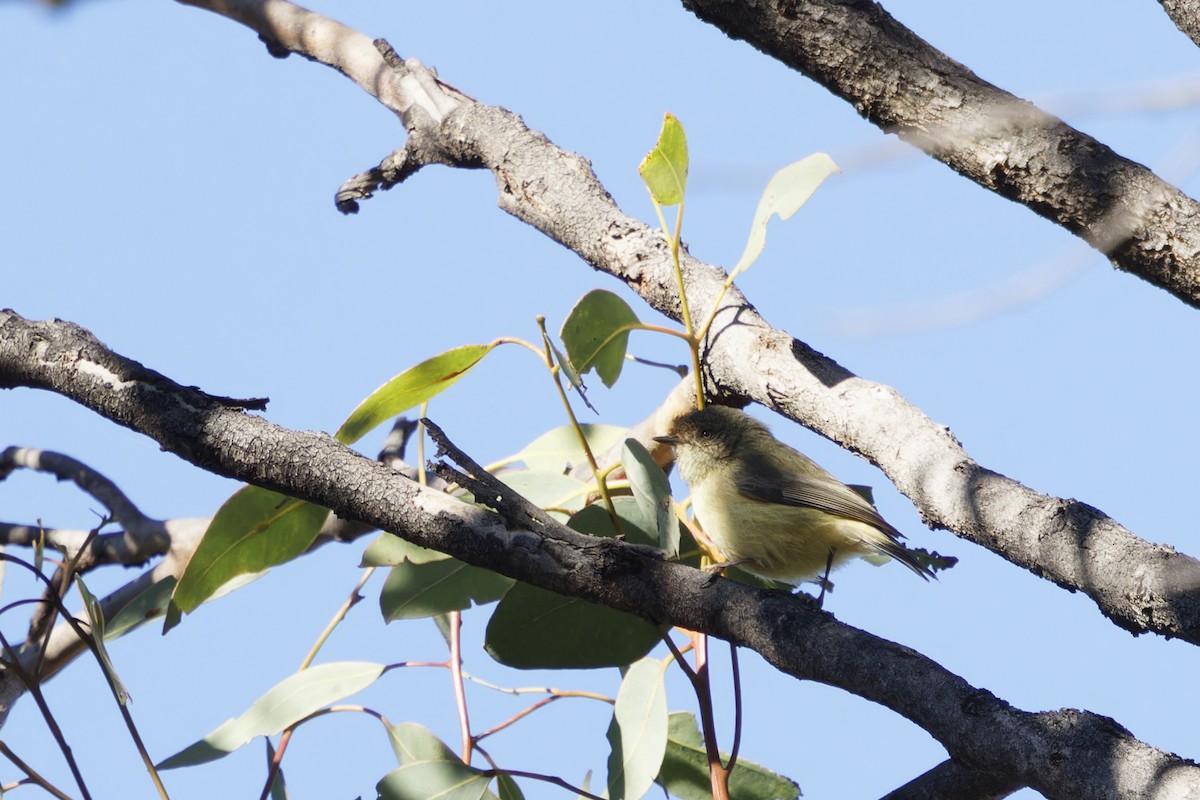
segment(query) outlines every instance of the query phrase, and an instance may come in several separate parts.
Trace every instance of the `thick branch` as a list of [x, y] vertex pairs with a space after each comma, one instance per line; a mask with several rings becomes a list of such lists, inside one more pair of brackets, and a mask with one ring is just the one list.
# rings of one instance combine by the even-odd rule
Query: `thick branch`
[[1193, 0], [1159, 0], [1165, 11], [1179, 29], [1195, 43], [1200, 46], [1200, 6]]
[[683, 4], [700, 18], [808, 76], [853, 105], [861, 115], [887, 132], [894, 132], [968, 178], [1068, 229], [1108, 256], [1114, 265], [1161, 287], [1192, 306], [1200, 306], [1200, 205], [1141, 165], [1120, 156], [1110, 148], [1028, 103], [992, 85], [934, 48], [891, 17], [879, 4], [865, 0], [767, 0], [750, 4], [733, 0], [683, 0]]
[[841, 623], [790, 594], [760, 590], [647, 555], [616, 540], [588, 537], [550, 520], [543, 520], [538, 533], [507, 527], [501, 517], [413, 483], [382, 464], [355, 453], [324, 434], [290, 431], [214, 402], [194, 388], [184, 387], [113, 353], [80, 327], [60, 321], [31, 323], [8, 311], [0, 314], [0, 386], [30, 386], [53, 390], [120, 424], [150, 436], [164, 448], [203, 468], [324, 505], [344, 518], [359, 520], [533, 585], [643, 615], [655, 621], [715, 635], [759, 652], [767, 661], [788, 674], [840, 687], [893, 709], [924, 728], [945, 745], [952, 758], [978, 771], [1004, 773], [1052, 797], [1132, 798], [1200, 791], [1200, 766], [1143, 744], [1108, 718], [1073, 710], [1032, 714], [1014, 708], [913, 651]]
[[[1152, 631], [1200, 644], [1200, 561], [1144, 541], [1087, 504], [1041, 495], [974, 462], [946, 427], [931, 420], [891, 388], [862, 379], [761, 318], [737, 290], [729, 292], [710, 339], [706, 360], [712, 390], [756, 401], [871, 459], [916, 505], [929, 524], [951, 530], [1068, 589], [1084, 591], [1114, 623], [1134, 632]], [[679, 320], [680, 310], [667, 250], [659, 233], [620, 211], [583, 158], [563, 151], [508, 111], [473, 102], [427, 76], [418, 83], [425, 94], [419, 97], [396, 83], [424, 72], [415, 61], [391, 71], [391, 84], [380, 74], [381, 54], [367, 38], [340, 35], [343, 26], [304, 10], [304, 26], [278, 24], [296, 16], [284, 0], [190, 0], [195, 4], [234, 16], [273, 40], [287, 34], [286, 47], [297, 50], [314, 39], [355, 53], [306, 52], [311, 58], [339, 65], [367, 62], [367, 72], [350, 76], [391, 108], [422, 109], [429, 120], [456, 105], [440, 125], [419, 123], [415, 112], [406, 119], [418, 125], [408, 145], [418, 141], [423, 161], [492, 170], [497, 182], [501, 207], [576, 253], [595, 268], [622, 279], [656, 309]], [[696, 316], [708, 312], [725, 278], [725, 272], [684, 255], [685, 274]], [[886, 31], [937, 66], [942, 57], [892, 21]], [[988, 134], [995, 148], [1024, 146], [1032, 129], [1009, 125], [1006, 139], [1003, 131]], [[1124, 162], [1116, 182], [1158, 180], [1141, 168]], [[962, 73], [960, 91], [996, 91], [953, 64]], [[859, 25], [873, 24], [864, 3], [848, 3], [836, 14], [865, 14]], [[1064, 165], [1043, 164], [1050, 174], [1069, 177], [1075, 190], [1083, 188]], [[1104, 195], [1110, 211], [1122, 209], [1127, 194]], [[762, 4], [738, 5], [751, 21], [764, 12]], [[1052, 130], [1034, 127], [1042, 135], [1079, 136], [1064, 126]], [[1018, 103], [1027, 122], [1041, 113]], [[1002, 160], [991, 167], [1010, 169]]]

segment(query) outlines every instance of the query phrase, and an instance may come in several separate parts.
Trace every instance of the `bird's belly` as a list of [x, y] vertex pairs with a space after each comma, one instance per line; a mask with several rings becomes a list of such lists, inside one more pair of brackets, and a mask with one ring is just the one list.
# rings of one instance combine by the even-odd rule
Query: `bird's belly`
[[743, 562], [742, 569], [762, 577], [795, 584], [823, 576], [833, 554], [832, 565], [836, 567], [852, 556], [873, 552], [870, 541], [883, 535], [872, 527], [813, 509], [758, 502], [746, 499], [733, 505], [715, 501], [708, 493], [700, 492], [693, 495], [695, 512], [705, 532], [722, 551], [728, 562]]

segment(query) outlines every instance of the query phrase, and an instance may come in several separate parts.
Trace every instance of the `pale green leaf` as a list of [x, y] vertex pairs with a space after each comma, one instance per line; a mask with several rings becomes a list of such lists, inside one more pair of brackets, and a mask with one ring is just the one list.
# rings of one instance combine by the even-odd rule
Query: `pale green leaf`
[[108, 622], [105, 631], [105, 640], [116, 639], [151, 619], [161, 616], [168, 604], [176, 582], [175, 576], [168, 576], [150, 586], [135, 596], [117, 611]]
[[290, 560], [305, 552], [314, 540], [329, 512], [324, 508], [255, 486], [246, 486], [233, 495], [218, 511], [175, 587], [166, 625], [167, 631], [177, 623], [180, 613], [190, 613], [230, 581], [240, 576], [254, 574]]
[[415, 564], [422, 564], [449, 559], [450, 555], [417, 545], [398, 536], [386, 532], [379, 535], [365, 550], [360, 565], [361, 567], [376, 566], [394, 566], [406, 561]]
[[385, 582], [380, 598], [380, 606], [386, 621], [432, 617], [452, 611], [470, 608], [473, 602], [478, 605], [492, 602], [500, 598], [513, 583], [512, 579], [484, 569], [472, 566], [453, 558], [420, 564], [404, 562], [392, 568]]
[[484, 647], [492, 657], [503, 664], [522, 669], [593, 668], [628, 664], [643, 656], [659, 642], [661, 635], [657, 627], [633, 615], [576, 598], [570, 598], [518, 582], [501, 600], [488, 623]]
[[654, 461], [650, 454], [639, 441], [631, 438], [626, 440], [622, 450], [622, 465], [629, 480], [634, 497], [643, 515], [653, 521], [653, 530], [656, 534], [655, 543], [666, 552], [668, 559], [678, 555], [680, 542], [678, 521], [673, 510], [669, 485], [665, 473]]
[[688, 169], [688, 155], [686, 137], [683, 126], [676, 117], [669, 113], [665, 116], [656, 146], [647, 155], [639, 166], [638, 171], [655, 201], [662, 206], [678, 205], [682, 202], [686, 188]]
[[[685, 800], [711, 800], [712, 795], [707, 754], [701, 733], [695, 717], [687, 712], [676, 712], [669, 715], [668, 740], [662, 766], [656, 781], [672, 795]], [[740, 756], [729, 781], [731, 800], [798, 800], [801, 794], [798, 786], [792, 781]], [[727, 760], [727, 754], [721, 753], [723, 761]]]
[[382, 423], [430, 399], [451, 386], [482, 359], [494, 347], [494, 343], [486, 345], [465, 345], [442, 353], [418, 364], [389, 380], [360, 403], [334, 435], [342, 444], [351, 444]]
[[[574, 426], [566, 425], [551, 430], [540, 436], [511, 458], [510, 461], [523, 461], [530, 470], [564, 472], [569, 468], [586, 462], [586, 458]], [[594, 454], [598, 456], [620, 441], [628, 429], [617, 426], [594, 424], [582, 424], [580, 428]]]
[[611, 388], [619, 377], [624, 363], [629, 333], [640, 321], [630, 306], [621, 298], [612, 292], [597, 289], [587, 293], [578, 301], [564, 322], [560, 334], [570, 360], [576, 371], [582, 376], [594, 368], [604, 384]]
[[86, 586], [81, 576], [75, 573], [75, 583], [83, 601], [84, 609], [90, 625], [93, 641], [101, 666], [119, 704], [124, 705], [129, 701], [129, 694], [119, 677], [105, 645], [106, 636], [104, 614], [99, 602]]
[[389, 732], [398, 761], [400, 765], [422, 761], [459, 760], [452, 750], [426, 727], [417, 723], [408, 722], [390, 726]]
[[639, 800], [647, 791], [660, 771], [668, 740], [668, 713], [662, 663], [654, 659], [644, 659], [633, 664], [626, 672], [616, 699], [613, 719], [608, 732], [611, 751], [608, 763], [608, 796], [614, 800]]
[[490, 776], [455, 759], [451, 760], [420, 761], [407, 764], [392, 771], [377, 784], [378, 800], [484, 800], [489, 794]]
[[239, 748], [256, 737], [274, 735], [324, 707], [366, 688], [375, 682], [386, 669], [385, 665], [366, 662], [333, 662], [312, 667], [292, 675], [280, 682], [254, 702], [242, 716], [229, 720], [202, 739], [159, 764], [158, 769], [168, 769], [199, 764], [218, 759]]
[[778, 171], [770, 180], [760, 199], [751, 225], [747, 243], [741, 258], [730, 274], [731, 279], [749, 268], [760, 255], [765, 245], [767, 225], [772, 215], [777, 215], [783, 220], [787, 220], [806, 202], [825, 179], [840, 170], [830, 157], [822, 152], [809, 156]]

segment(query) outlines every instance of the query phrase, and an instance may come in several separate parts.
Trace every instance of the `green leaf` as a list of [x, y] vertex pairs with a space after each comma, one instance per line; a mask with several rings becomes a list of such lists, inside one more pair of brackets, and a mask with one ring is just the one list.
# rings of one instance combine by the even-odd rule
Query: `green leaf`
[[167, 606], [176, 583], [175, 576], [168, 576], [150, 586], [135, 596], [117, 611], [108, 622], [105, 631], [105, 640], [113, 640], [120, 637], [144, 623], [161, 615]]
[[[626, 496], [612, 497], [614, 508], [621, 523], [626, 540], [632, 543], [658, 547], [658, 541], [654, 517], [644, 513], [640, 505], [634, 498]], [[573, 515], [567, 523], [569, 527], [579, 532], [606, 538], [612, 538], [619, 535], [605, 506], [595, 502]]]
[[277, 684], [258, 699], [241, 716], [229, 720], [200, 740], [157, 765], [160, 770], [205, 763], [227, 755], [258, 736], [274, 735], [328, 705], [363, 690], [375, 682], [388, 669], [385, 665], [366, 662], [334, 662], [315, 666], [292, 675]]
[[218, 511], [175, 587], [171, 603], [176, 614], [169, 612], [165, 631], [173, 627], [181, 613], [189, 613], [211, 597], [227, 583], [238, 576], [257, 573], [295, 558], [307, 550], [314, 540], [328, 514], [325, 508], [258, 487], [246, 486], [233, 495]]
[[679, 524], [672, 507], [670, 489], [665, 473], [654, 461], [650, 454], [639, 441], [631, 438], [625, 440], [621, 460], [635, 499], [643, 515], [653, 521], [653, 530], [656, 534], [655, 543], [666, 552], [668, 559], [678, 556], [680, 540]]
[[630, 329], [641, 324], [640, 320], [625, 301], [611, 292], [597, 289], [587, 293], [578, 301], [563, 324], [560, 334], [572, 365], [581, 376], [594, 368], [605, 385], [611, 388], [619, 377], [624, 362]]
[[[274, 800], [288, 800], [290, 795], [287, 789], [284, 773], [281, 765], [272, 781], [270, 789], [270, 797]], [[267, 755], [267, 767], [269, 772], [271, 765], [274, 761], [276, 753], [275, 749], [269, 738], [265, 739]]]
[[571, 513], [583, 507], [590, 489], [594, 488], [593, 484], [589, 484], [563, 474], [559, 471], [537, 470], [507, 470], [496, 473], [496, 477], [518, 493], [540, 508], [565, 510], [568, 514], [560, 513], [554, 515], [562, 521]]
[[688, 168], [688, 153], [684, 128], [675, 116], [669, 113], [664, 116], [664, 120], [656, 146], [647, 155], [639, 166], [638, 171], [656, 203], [663, 206], [677, 205], [682, 202], [686, 187]]
[[479, 605], [500, 599], [513, 583], [512, 579], [487, 570], [471, 566], [453, 558], [421, 564], [404, 562], [392, 568], [385, 582], [380, 598], [380, 606], [386, 621], [432, 617], [452, 611], [470, 608], [473, 601]]
[[636, 616], [575, 598], [570, 598], [518, 582], [501, 600], [488, 623], [484, 647], [492, 657], [501, 663], [521, 669], [591, 668], [626, 665], [642, 657], [660, 641], [660, 629]]
[[388, 727], [398, 761], [401, 765], [423, 761], [450, 760], [460, 760], [448, 746], [434, 735], [429, 729], [422, 725], [409, 722]]
[[[540, 436], [511, 458], [512, 461], [523, 461], [530, 470], [564, 472], [571, 467], [586, 462], [586, 457], [574, 428], [568, 424], [551, 430]], [[595, 424], [584, 424], [579, 427], [594, 454], [604, 453], [625, 435], [628, 429], [616, 426]]]
[[466, 765], [460, 759], [448, 760], [422, 761], [406, 764], [391, 772], [377, 784], [378, 800], [484, 800], [489, 794], [490, 776]]
[[74, 576], [77, 589], [82, 597], [85, 612], [88, 618], [93, 640], [100, 664], [119, 704], [124, 705], [129, 701], [129, 694], [118, 675], [105, 645], [106, 636], [104, 614], [99, 602], [87, 588], [81, 576], [77, 574]]
[[616, 699], [613, 718], [608, 731], [611, 752], [608, 762], [608, 795], [615, 800], [639, 800], [649, 789], [662, 765], [668, 738], [668, 714], [662, 662], [652, 659], [644, 659], [633, 664], [625, 674]]
[[816, 153], [779, 170], [770, 180], [758, 204], [753, 220], [745, 249], [738, 263], [730, 274], [730, 280], [750, 267], [759, 256], [765, 245], [766, 231], [770, 216], [777, 214], [783, 220], [787, 220], [806, 202], [825, 179], [840, 170], [830, 157], [823, 153]]
[[[691, 713], [676, 712], [669, 715], [668, 738], [664, 760], [656, 781], [672, 795], [685, 800], [709, 800], [712, 796], [707, 755], [697, 721]], [[801, 794], [798, 786], [793, 781], [740, 757], [730, 777], [730, 800], [797, 800]], [[722, 753], [722, 758], [727, 759], [727, 754]]]
[[430, 399], [455, 383], [496, 346], [492, 343], [487, 345], [465, 345], [442, 353], [418, 364], [389, 380], [360, 403], [335, 434], [335, 438], [344, 444], [352, 444], [374, 428], [393, 417]]
[[378, 566], [394, 566], [406, 561], [415, 564], [423, 564], [452, 558], [447, 554], [411, 543], [399, 536], [384, 532], [380, 535], [365, 549], [360, 565], [361, 567]]
[[519, 787], [510, 775], [501, 773], [496, 777], [499, 800], [524, 800], [524, 796]]

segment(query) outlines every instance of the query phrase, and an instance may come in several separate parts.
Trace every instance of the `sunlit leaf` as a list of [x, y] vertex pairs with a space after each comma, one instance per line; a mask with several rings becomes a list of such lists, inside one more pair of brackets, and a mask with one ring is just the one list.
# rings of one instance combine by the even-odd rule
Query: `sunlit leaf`
[[656, 464], [650, 454], [640, 442], [634, 439], [627, 439], [623, 447], [621, 460], [635, 499], [642, 513], [653, 521], [657, 545], [666, 552], [668, 558], [674, 558], [679, 553], [679, 524], [673, 509], [668, 481], [661, 467]]
[[409, 722], [390, 726], [389, 733], [398, 761], [401, 765], [420, 761], [459, 760], [450, 748], [423, 725]]
[[[516, 492], [540, 508], [557, 509], [573, 512], [583, 507], [589, 491], [594, 486], [563, 474], [559, 471], [533, 470], [506, 470], [495, 475]], [[560, 521], [565, 519], [566, 514], [556, 514]]]
[[485, 648], [492, 657], [506, 665], [523, 669], [591, 668], [629, 664], [645, 655], [660, 639], [660, 629], [636, 616], [575, 598], [570, 598], [518, 582], [501, 600], [492, 615], [486, 631]]
[[580, 375], [594, 369], [606, 386], [612, 387], [621, 373], [624, 362], [630, 329], [641, 323], [633, 310], [623, 299], [611, 292], [597, 289], [587, 293], [578, 301], [563, 324], [560, 335], [572, 364]]
[[676, 117], [669, 113], [664, 116], [664, 121], [655, 147], [647, 155], [639, 166], [638, 171], [655, 201], [662, 206], [679, 205], [682, 201], [686, 187], [688, 171], [688, 153], [684, 128]]
[[829, 156], [818, 152], [780, 170], [772, 177], [762, 195], [755, 213], [744, 252], [730, 275], [734, 277], [749, 268], [760, 255], [765, 245], [767, 225], [772, 215], [777, 215], [783, 220], [787, 220], [806, 202], [825, 179], [840, 170]]
[[613, 718], [608, 733], [611, 750], [608, 762], [608, 796], [617, 800], [624, 798], [635, 800], [643, 797], [660, 771], [668, 739], [668, 715], [663, 663], [653, 659], [644, 659], [633, 664], [626, 672], [616, 699]]
[[328, 514], [325, 508], [254, 486], [246, 486], [233, 495], [217, 513], [175, 587], [171, 602], [174, 614], [169, 612], [166, 627], [168, 631], [178, 620], [179, 614], [191, 612], [230, 581], [239, 576], [257, 573], [295, 558], [307, 550], [314, 540]]
[[[686, 800], [711, 800], [712, 794], [707, 753], [697, 721], [691, 713], [676, 712], [669, 715], [667, 746], [661, 769], [656, 780], [673, 796]], [[796, 783], [740, 756], [731, 776], [729, 784], [731, 800], [797, 800], [801, 793]], [[722, 753], [722, 759], [726, 760], [729, 755]]]
[[452, 558], [420, 564], [404, 562], [392, 568], [385, 582], [380, 598], [380, 606], [386, 621], [431, 617], [451, 611], [469, 608], [473, 604], [485, 604], [499, 599], [513, 583], [512, 579], [484, 569], [472, 566]]
[[490, 776], [466, 765], [459, 759], [450, 760], [420, 761], [406, 764], [390, 772], [376, 786], [379, 800], [485, 800], [489, 794]]
[[422, 564], [449, 559], [450, 555], [417, 545], [399, 536], [388, 533], [381, 533], [364, 551], [360, 566], [394, 566], [406, 561], [416, 564]]
[[486, 345], [465, 345], [442, 353], [416, 365], [388, 381], [366, 398], [350, 415], [334, 436], [344, 444], [351, 444], [382, 423], [430, 399], [451, 386], [482, 359], [494, 347], [494, 343]]
[[199, 764], [218, 759], [239, 748], [256, 737], [274, 735], [322, 708], [366, 688], [375, 682], [386, 669], [385, 665], [366, 662], [333, 662], [312, 667], [290, 676], [264, 694], [241, 716], [229, 720], [202, 739], [159, 764], [158, 769], [168, 769]]
[[[531, 470], [564, 472], [570, 467], [584, 463], [586, 458], [577, 434], [572, 426], [566, 425], [551, 430], [537, 438], [511, 459], [524, 462]], [[605, 452], [622, 438], [628, 429], [617, 426], [594, 424], [583, 424], [580, 428], [592, 451], [598, 455]]]

